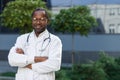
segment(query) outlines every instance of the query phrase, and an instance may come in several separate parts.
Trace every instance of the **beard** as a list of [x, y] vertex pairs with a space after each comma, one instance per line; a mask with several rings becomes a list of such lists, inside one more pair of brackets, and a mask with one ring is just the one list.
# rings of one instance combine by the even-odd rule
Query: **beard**
[[46, 27], [45, 26], [43, 27], [33, 27], [34, 30], [36, 34], [39, 34], [45, 31]]

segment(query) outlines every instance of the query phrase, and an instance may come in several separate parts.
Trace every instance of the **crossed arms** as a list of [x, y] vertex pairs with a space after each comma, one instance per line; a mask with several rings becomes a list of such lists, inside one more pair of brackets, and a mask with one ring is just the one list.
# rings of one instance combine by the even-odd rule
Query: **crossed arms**
[[[37, 63], [38, 62], [42, 62], [48, 59], [48, 57], [35, 56], [34, 58], [34, 62]], [[24, 54], [24, 51], [20, 48], [16, 48], [16, 53], [20, 54]], [[32, 64], [27, 64], [29, 65], [25, 66], [27, 68], [32, 69]]]

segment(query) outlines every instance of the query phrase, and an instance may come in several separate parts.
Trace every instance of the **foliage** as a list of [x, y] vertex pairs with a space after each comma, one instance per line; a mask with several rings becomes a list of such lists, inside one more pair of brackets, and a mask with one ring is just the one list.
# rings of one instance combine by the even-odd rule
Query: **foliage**
[[[108, 55], [103, 52], [100, 52], [100, 58], [96, 61], [90, 63], [84, 64], [76, 64], [74, 65], [74, 69], [72, 70], [68, 70], [70, 71], [66, 70], [62, 71], [59, 75], [61, 75], [61, 77], [65, 77], [66, 76], [68, 80], [120, 80], [120, 75], [119, 77], [120, 73], [120, 58], [115, 58]], [[62, 73], [63, 71], [65, 75], [66, 74], [67, 75], [62, 76], [61, 74], [64, 74]]]
[[97, 80], [95, 79], [100, 80], [107, 80], [106, 75], [106, 74], [102, 68], [101, 65], [100, 65], [96, 63], [92, 63], [94, 64], [88, 64], [76, 65], [74, 66], [74, 70], [71, 75], [71, 79], [74, 80]]
[[106, 72], [108, 80], [120, 80], [120, 75], [119, 77], [120, 73], [120, 66], [119, 61], [120, 63], [120, 58], [115, 58], [111, 57], [104, 53], [102, 55], [101, 53], [101, 58], [99, 59], [99, 63], [102, 63], [104, 71]]
[[76, 6], [78, 7], [74, 7], [67, 9], [62, 9], [59, 14], [56, 15], [51, 24], [52, 26], [55, 30], [55, 31], [64, 32], [62, 33], [67, 32], [69, 32], [73, 34], [76, 32], [78, 32], [82, 35], [87, 35], [91, 28], [96, 26], [97, 24], [96, 20], [92, 15], [91, 17], [90, 10], [87, 6]]
[[75, 56], [74, 47], [74, 33], [78, 32], [82, 35], [87, 36], [87, 35], [91, 29], [91, 28], [96, 26], [97, 24], [97, 23], [96, 19], [92, 16], [91, 17], [90, 10], [87, 6], [75, 6], [77, 7], [73, 7], [68, 9], [64, 9], [60, 10], [60, 13], [55, 16], [51, 22], [51, 26], [54, 30], [58, 32], [61, 32], [66, 33], [64, 32], [72, 33], [72, 64], [74, 64], [74, 54]]
[[[56, 72], [56, 80], [120, 80], [120, 58], [116, 58], [109, 56], [103, 52], [100, 53], [100, 57], [97, 61], [85, 64], [76, 64], [75, 63], [74, 68], [72, 71], [71, 68], [63, 68], [59, 71]], [[8, 73], [4, 73], [0, 74], [0, 76], [10, 76], [14, 77], [15, 75], [15, 73], [11, 72], [6, 72]]]
[[41, 0], [14, 0], [16, 1], [12, 1], [8, 2], [6, 6], [0, 16], [1, 16], [2, 20], [1, 20], [3, 24], [1, 25], [8, 27], [13, 28], [11, 29], [18, 28], [19, 28], [22, 33], [24, 33], [30, 31], [32, 29], [31, 20], [31, 15], [34, 9], [39, 8], [37, 7], [41, 7], [47, 9], [45, 4], [46, 3]]
[[15, 77], [15, 73], [13, 72], [3, 72], [5, 73], [0, 73], [0, 76], [4, 76]]
[[64, 69], [64, 70], [57, 71], [56, 74], [56, 80], [70, 80], [69, 76], [67, 74], [68, 71]]

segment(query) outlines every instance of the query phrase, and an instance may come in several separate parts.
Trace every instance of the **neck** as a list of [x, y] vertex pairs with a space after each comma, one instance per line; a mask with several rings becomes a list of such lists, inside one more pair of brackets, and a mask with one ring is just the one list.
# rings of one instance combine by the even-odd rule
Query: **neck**
[[38, 37], [40, 33], [36, 33], [35, 31], [36, 37]]
[[45, 31], [45, 30], [41, 32], [37, 32], [35, 31], [36, 38], [37, 37], [42, 33]]

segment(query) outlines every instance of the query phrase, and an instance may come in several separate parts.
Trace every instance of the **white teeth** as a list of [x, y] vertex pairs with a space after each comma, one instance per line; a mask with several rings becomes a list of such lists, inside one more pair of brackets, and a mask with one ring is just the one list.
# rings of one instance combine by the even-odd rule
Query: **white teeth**
[[36, 28], [40, 28], [40, 26], [36, 26]]

